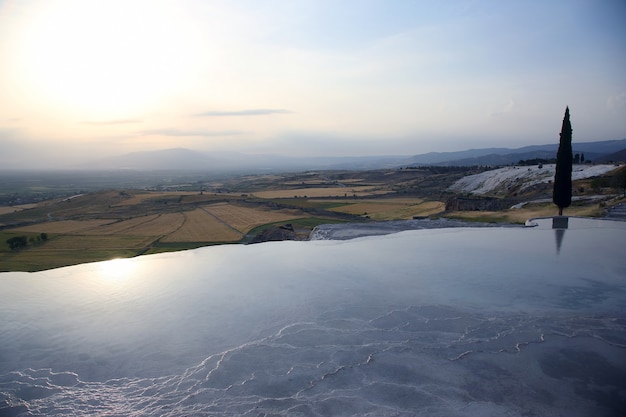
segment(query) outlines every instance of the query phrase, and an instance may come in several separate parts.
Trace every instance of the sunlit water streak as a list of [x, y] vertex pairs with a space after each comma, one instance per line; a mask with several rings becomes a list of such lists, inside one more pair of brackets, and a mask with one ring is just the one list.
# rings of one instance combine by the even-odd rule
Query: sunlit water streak
[[557, 252], [552, 231], [542, 223], [538, 228], [424, 230], [350, 241], [291, 242], [212, 248], [139, 258], [115, 264], [97, 263], [32, 274], [0, 273], [0, 291], [7, 297], [0, 308], [3, 319], [0, 328], [0, 416], [100, 415], [107, 416], [216, 416], [323, 415], [429, 416], [614, 415], [626, 405], [626, 261], [618, 256], [626, 241], [621, 225], [594, 227], [573, 221], [563, 237], [561, 249]]

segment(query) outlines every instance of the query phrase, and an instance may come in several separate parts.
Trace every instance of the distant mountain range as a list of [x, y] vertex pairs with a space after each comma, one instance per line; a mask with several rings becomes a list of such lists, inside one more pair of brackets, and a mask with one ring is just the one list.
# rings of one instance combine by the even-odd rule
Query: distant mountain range
[[[255, 155], [232, 152], [207, 153], [181, 148], [154, 151], [138, 152], [93, 161], [83, 168], [107, 170], [111, 169], [203, 171], [252, 173], [285, 171], [289, 170], [332, 169], [361, 170], [433, 165], [448, 166], [461, 166], [484, 165], [495, 166], [516, 164], [518, 161], [538, 158], [545, 159], [555, 158], [558, 144], [528, 146], [514, 149], [506, 148], [495, 148], [473, 149], [455, 152], [434, 152], [411, 156], [322, 157], [288, 157], [272, 155]], [[585, 160], [603, 162], [624, 160], [626, 152], [626, 139], [608, 141], [577, 143], [573, 144], [573, 153], [584, 154]]]
[[[491, 148], [475, 149], [457, 152], [429, 153], [412, 157], [412, 165], [453, 165], [460, 166], [483, 165], [508, 165], [516, 163], [521, 160], [540, 158], [545, 159], [555, 158], [558, 148], [558, 143], [545, 145], [533, 145], [515, 149], [505, 148]], [[626, 139], [608, 141], [573, 143], [573, 153], [584, 154], [585, 160], [592, 161], [609, 156], [620, 151], [626, 150]]]

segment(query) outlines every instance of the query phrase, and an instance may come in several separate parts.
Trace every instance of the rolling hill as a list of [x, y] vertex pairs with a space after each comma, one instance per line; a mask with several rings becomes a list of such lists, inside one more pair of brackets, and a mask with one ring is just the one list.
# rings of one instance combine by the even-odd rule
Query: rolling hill
[[[189, 171], [211, 171], [255, 173], [277, 171], [295, 171], [329, 169], [363, 170], [396, 168], [410, 166], [440, 165], [445, 166], [472, 166], [477, 165], [498, 166], [515, 164], [519, 161], [538, 158], [547, 159], [555, 158], [558, 144], [528, 146], [514, 149], [506, 148], [495, 148], [473, 149], [455, 152], [434, 152], [410, 156], [396, 155], [352, 157], [289, 157], [267, 154], [248, 154], [233, 152], [225, 152], [207, 153], [189, 149], [179, 148], [152, 151], [138, 152], [92, 161], [79, 168], [95, 170], [127, 169], [142, 171], [168, 170]], [[573, 143], [573, 153], [583, 153], [588, 161], [606, 161], [624, 159], [618, 152], [626, 150], [626, 139], [608, 141]]]

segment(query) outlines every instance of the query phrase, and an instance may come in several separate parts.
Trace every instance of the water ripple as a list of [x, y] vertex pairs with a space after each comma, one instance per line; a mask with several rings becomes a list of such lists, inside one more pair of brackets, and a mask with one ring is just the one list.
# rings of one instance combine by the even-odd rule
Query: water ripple
[[[391, 310], [369, 319], [339, 318], [325, 321], [292, 323], [270, 335], [212, 355], [180, 374], [153, 378], [122, 378], [99, 382], [81, 381], [80, 375], [70, 372], [55, 373], [48, 369], [27, 369], [0, 376], [0, 416], [64, 416], [87, 415], [114, 416], [173, 416], [207, 415], [216, 416], [239, 415], [245, 416], [298, 415], [304, 416], [353, 415], [401, 416], [441, 414], [451, 415], [521, 415], [528, 407], [521, 392], [518, 403], [511, 399], [505, 414], [495, 396], [499, 389], [522, 390], [536, 398], [539, 391], [548, 389], [558, 369], [544, 365], [550, 375], [542, 374], [539, 366], [546, 355], [557, 355], [564, 343], [584, 353], [592, 348], [610, 352], [607, 357], [623, 358], [626, 335], [626, 323], [621, 319], [610, 317], [544, 317], [510, 314], [484, 316], [477, 312], [438, 306], [414, 306], [405, 309]], [[484, 383], [485, 377], [500, 384], [487, 394], [475, 385]], [[539, 414], [554, 398], [546, 394], [545, 405], [540, 401], [531, 407]], [[525, 379], [535, 384], [524, 386], [513, 378]], [[517, 361], [508, 360], [511, 355], [517, 355]], [[508, 362], [498, 360], [504, 354]]]

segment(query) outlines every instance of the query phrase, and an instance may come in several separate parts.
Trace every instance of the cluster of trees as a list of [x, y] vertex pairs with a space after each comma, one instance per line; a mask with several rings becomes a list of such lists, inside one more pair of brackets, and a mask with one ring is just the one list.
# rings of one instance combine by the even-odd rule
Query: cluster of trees
[[[531, 158], [533, 159], [519, 160], [517, 165], [522, 166], [531, 166], [545, 164], [555, 164], [558, 160], [555, 158], [546, 159], [544, 158]], [[585, 159], [584, 153], [578, 154], [578, 153], [573, 156], [572, 162], [575, 164], [582, 164], [586, 162], [590, 163], [591, 161]]]
[[36, 242], [47, 241], [48, 237], [47, 233], [40, 233], [36, 238], [34, 237], [27, 238], [25, 235], [12, 237], [6, 240], [6, 242], [9, 246], [11, 250], [15, 250], [23, 248], [29, 245], [29, 241], [32, 245]]
[[577, 164], [581, 164], [585, 163], [585, 160], [584, 153], [578, 154], [578, 153], [574, 155], [573, 159], [573, 163]]
[[463, 165], [440, 165], [442, 166], [434, 165], [427, 165], [421, 166], [409, 166], [398, 168], [401, 170], [409, 170], [426, 171], [433, 174], [442, 174], [464, 172], [475, 170], [487, 170], [488, 167], [480, 165], [467, 166]]
[[556, 158], [547, 159], [541, 158], [534, 158], [532, 159], [520, 160], [518, 163], [519, 166], [530, 166], [546, 164], [552, 164], [556, 163]]

